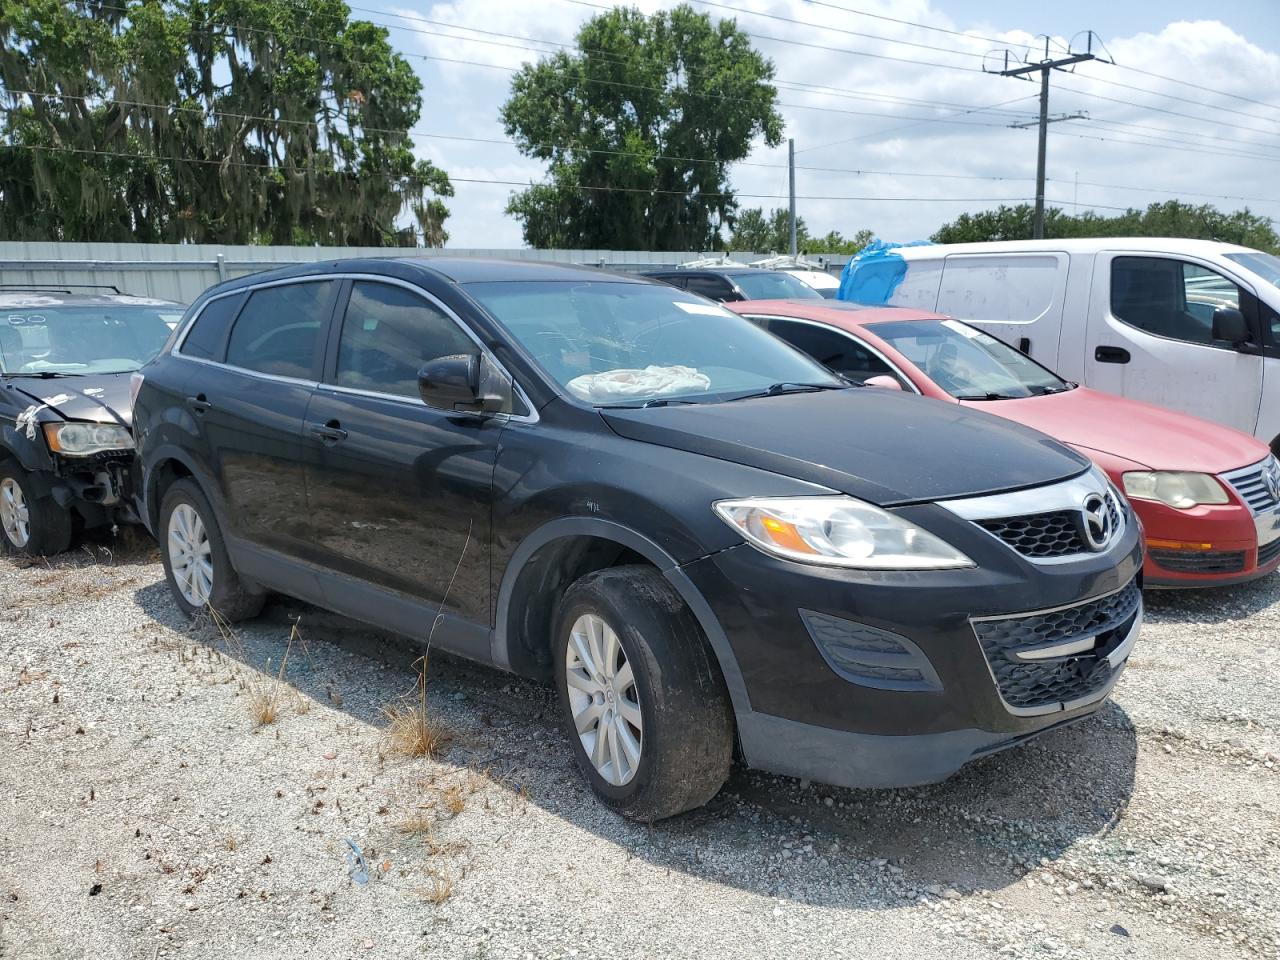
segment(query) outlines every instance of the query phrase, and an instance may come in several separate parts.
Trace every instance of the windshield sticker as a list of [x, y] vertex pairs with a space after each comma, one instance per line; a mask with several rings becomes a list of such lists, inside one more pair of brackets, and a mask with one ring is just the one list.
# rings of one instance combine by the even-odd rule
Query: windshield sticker
[[954, 331], [969, 339], [977, 339], [982, 336], [982, 332], [959, 321], [954, 319], [941, 320], [941, 324], [949, 329]]
[[715, 305], [682, 301], [675, 301], [674, 305], [686, 313], [715, 316], [724, 316], [729, 314], [729, 311]]

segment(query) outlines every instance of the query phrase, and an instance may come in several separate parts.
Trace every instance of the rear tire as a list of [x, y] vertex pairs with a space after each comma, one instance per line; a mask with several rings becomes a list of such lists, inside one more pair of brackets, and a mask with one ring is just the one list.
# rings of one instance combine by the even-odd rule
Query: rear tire
[[179, 608], [189, 617], [193, 618], [211, 608], [227, 622], [235, 622], [257, 616], [266, 600], [264, 594], [250, 589], [244, 584], [232, 565], [213, 510], [197, 483], [188, 479], [179, 479], [169, 487], [161, 501], [158, 528], [161, 555], [168, 585]]
[[40, 496], [31, 475], [14, 461], [0, 463], [0, 541], [5, 553], [38, 557], [55, 555], [68, 550], [72, 540], [72, 519], [69, 511], [61, 506], [50, 495]]
[[557, 687], [568, 733], [578, 765], [600, 800], [623, 816], [649, 823], [699, 807], [715, 796], [729, 775], [733, 749], [733, 715], [723, 678], [699, 626], [677, 592], [656, 569], [644, 566], [623, 566], [587, 574], [568, 588], [557, 611], [553, 647]]

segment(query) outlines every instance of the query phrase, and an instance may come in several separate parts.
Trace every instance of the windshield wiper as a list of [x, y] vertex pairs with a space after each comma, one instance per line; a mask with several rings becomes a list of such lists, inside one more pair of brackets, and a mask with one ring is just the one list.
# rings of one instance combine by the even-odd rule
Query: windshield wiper
[[1000, 393], [985, 393], [987, 394], [958, 395], [954, 398], [961, 401], [993, 401], [1017, 399], [1024, 399], [1026, 398]]
[[690, 405], [698, 402], [693, 400], [672, 398], [651, 398], [639, 403], [623, 403], [598, 405], [600, 409], [642, 409], [675, 405]]
[[848, 384], [831, 384], [792, 382], [778, 382], [771, 385], [766, 389], [729, 398], [728, 402], [732, 401], [765, 397], [770, 397], [796, 393], [817, 392], [827, 390], [839, 390], [848, 388]]
[[67, 377], [76, 377], [83, 376], [84, 374], [64, 372], [60, 371], [39, 371], [37, 372], [5, 372], [3, 375], [7, 377], [15, 377], [41, 379], [53, 379]]

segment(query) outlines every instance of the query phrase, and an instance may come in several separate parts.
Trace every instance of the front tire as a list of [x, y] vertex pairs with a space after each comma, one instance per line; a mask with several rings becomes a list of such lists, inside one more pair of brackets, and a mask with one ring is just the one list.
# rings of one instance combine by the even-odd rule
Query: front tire
[[568, 588], [557, 612], [553, 649], [557, 686], [568, 733], [577, 763], [598, 797], [618, 814], [649, 823], [699, 807], [714, 797], [729, 776], [733, 745], [732, 711], [725, 686], [703, 633], [679, 595], [656, 569], [643, 566], [623, 566], [587, 574]]
[[165, 494], [159, 511], [159, 529], [162, 560], [168, 585], [179, 608], [190, 618], [211, 609], [230, 623], [254, 617], [261, 611], [265, 598], [263, 594], [251, 590], [243, 583], [232, 565], [213, 510], [199, 487], [188, 478], [174, 481]]
[[62, 507], [50, 496], [38, 496], [32, 476], [13, 461], [0, 465], [0, 540], [6, 553], [31, 556], [50, 556], [64, 552], [69, 548], [72, 538], [72, 519], [68, 510]]

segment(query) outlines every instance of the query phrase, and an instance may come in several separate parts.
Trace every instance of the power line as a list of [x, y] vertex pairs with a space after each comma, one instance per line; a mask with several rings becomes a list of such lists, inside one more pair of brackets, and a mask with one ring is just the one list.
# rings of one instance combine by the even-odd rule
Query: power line
[[[170, 162], [176, 164], [190, 163], [262, 170], [306, 173], [319, 176], [335, 176], [347, 179], [370, 179], [373, 175], [356, 171], [286, 168], [270, 164], [207, 158], [181, 158], [173, 156], [30, 144], [9, 144], [0, 149], [18, 149], [52, 153], [68, 153], [115, 158]], [[482, 178], [450, 177], [450, 182], [490, 185], [529, 187], [538, 185], [559, 186], [580, 191], [713, 198], [789, 199], [787, 194], [769, 194], [736, 192], [707, 192], [695, 190], [679, 190], [576, 184], [538, 184], [528, 181]], [[962, 197], [813, 195], [796, 197], [801, 200], [846, 201], [993, 203], [1024, 202], [1024, 197]], [[431, 181], [411, 175], [376, 178], [391, 179], [401, 183], [416, 183], [427, 186], [433, 186]]]
[[[928, 122], [936, 122], [932, 119], [924, 119], [898, 125], [878, 131], [804, 148], [796, 153], [820, 149], [849, 143], [873, 137], [880, 136], [918, 126]], [[1020, 97], [1012, 100], [1002, 101], [989, 107], [976, 107], [951, 115], [954, 116], [962, 116], [970, 113], [988, 111], [995, 107], [1023, 101], [1030, 97]]]

